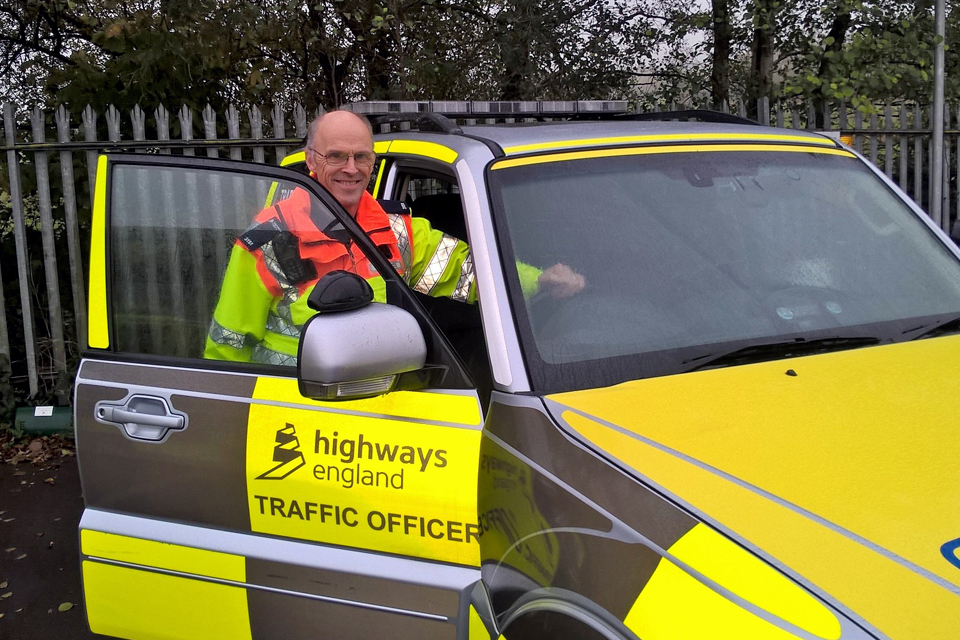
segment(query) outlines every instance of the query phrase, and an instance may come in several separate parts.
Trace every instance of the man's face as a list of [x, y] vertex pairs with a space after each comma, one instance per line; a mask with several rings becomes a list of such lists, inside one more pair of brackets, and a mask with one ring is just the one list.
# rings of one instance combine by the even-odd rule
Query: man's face
[[[306, 153], [307, 165], [315, 174], [318, 180], [341, 204], [352, 215], [356, 215], [361, 197], [369, 182], [373, 167], [369, 164], [357, 164], [353, 154], [360, 152], [373, 153], [373, 140], [368, 128], [359, 118], [348, 112], [333, 112], [326, 115], [321, 122], [313, 139]], [[344, 165], [337, 166], [325, 157], [339, 153], [351, 154]]]

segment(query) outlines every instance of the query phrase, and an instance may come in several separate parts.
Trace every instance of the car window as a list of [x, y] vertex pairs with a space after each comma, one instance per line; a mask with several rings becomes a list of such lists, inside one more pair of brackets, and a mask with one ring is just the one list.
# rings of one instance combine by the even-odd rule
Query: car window
[[526, 301], [514, 290], [524, 324], [525, 349], [549, 388], [575, 388], [686, 370], [699, 357], [727, 343], [769, 342], [784, 336], [801, 339], [839, 335], [866, 334], [886, 340], [909, 328], [911, 319], [960, 311], [960, 264], [918, 218], [855, 157], [827, 153], [790, 152], [649, 153], [529, 164], [490, 172], [495, 202], [516, 259], [538, 264], [565, 262], [587, 279], [583, 293], [562, 301], [538, 295]]
[[326, 207], [299, 185], [253, 174], [189, 167], [165, 167], [118, 164], [112, 174], [109, 254], [112, 267], [109, 295], [117, 351], [184, 358], [207, 358], [286, 365], [295, 363], [289, 358], [255, 357], [259, 349], [295, 355], [298, 329], [311, 314], [304, 295], [324, 270], [349, 265], [363, 270], [380, 300], [385, 300], [384, 281], [356, 247]]
[[[468, 241], [462, 202], [459, 187], [454, 178], [414, 167], [401, 166], [398, 171], [396, 192], [387, 195], [391, 199], [405, 201], [410, 207], [413, 216], [427, 220], [432, 228], [439, 230], [451, 237], [464, 242]], [[419, 301], [462, 360], [477, 386], [485, 403], [492, 388], [492, 377], [478, 305], [417, 293]]]

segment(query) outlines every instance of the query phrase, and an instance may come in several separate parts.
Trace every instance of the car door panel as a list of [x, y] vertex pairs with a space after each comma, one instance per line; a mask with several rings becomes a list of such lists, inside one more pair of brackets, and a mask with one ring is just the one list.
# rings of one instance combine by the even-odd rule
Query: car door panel
[[[185, 299], [190, 332], [208, 313], [197, 300], [217, 296], [189, 296], [189, 287], [206, 286], [184, 271], [160, 269], [157, 291], [161, 305], [130, 295], [130, 285], [115, 286], [116, 277], [152, 277], [143, 257], [130, 249], [172, 238], [179, 244], [192, 233], [211, 259], [222, 253], [208, 243], [236, 237], [222, 210], [212, 220], [183, 213], [170, 205], [195, 206], [177, 190], [198, 190], [262, 205], [269, 183], [257, 168], [234, 174], [232, 164], [201, 159], [160, 158], [163, 171], [146, 171], [153, 160], [139, 156], [99, 162], [98, 189], [93, 262], [106, 265], [91, 271], [92, 308], [90, 350], [81, 364], [76, 383], [75, 424], [86, 507], [80, 526], [84, 592], [92, 630], [117, 637], [210, 638], [368, 637], [389, 633], [400, 637], [454, 638], [466, 633], [465, 607], [479, 575], [479, 528], [476, 521], [476, 473], [482, 420], [475, 389], [398, 391], [372, 399], [321, 403], [300, 396], [293, 368], [266, 375], [254, 367], [200, 359], [178, 345], [165, 357], [163, 340], [136, 337], [136, 332], [158, 330], [157, 337], [175, 333], [179, 318], [164, 297]], [[110, 197], [112, 172], [125, 163], [136, 165], [123, 197]], [[263, 168], [304, 188], [314, 189], [290, 172]], [[157, 198], [134, 197], [137, 188], [155, 188]], [[336, 206], [326, 194], [313, 191], [320, 206]], [[175, 254], [179, 246], [157, 246], [156, 255]], [[111, 295], [121, 288], [124, 296], [118, 312]], [[257, 211], [234, 215], [237, 225]], [[137, 203], [135, 214], [116, 210]], [[111, 225], [123, 225], [115, 243]], [[246, 185], [244, 175], [252, 175], [259, 183]], [[135, 353], [140, 344], [149, 346], [149, 353]], [[114, 335], [122, 323], [126, 337]]]

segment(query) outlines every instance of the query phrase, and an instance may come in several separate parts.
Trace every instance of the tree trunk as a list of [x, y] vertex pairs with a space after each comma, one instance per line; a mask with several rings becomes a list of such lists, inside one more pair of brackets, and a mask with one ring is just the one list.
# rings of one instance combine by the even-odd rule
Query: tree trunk
[[776, 15], [779, 3], [777, 0], [755, 0], [753, 11], [753, 22], [754, 26], [752, 48], [751, 75], [750, 81], [751, 89], [748, 93], [751, 99], [748, 107], [750, 115], [756, 119], [758, 115], [757, 100], [762, 97], [770, 95], [772, 91], [776, 27]]
[[732, 29], [729, 21], [728, 0], [712, 0], [712, 20], [714, 40], [711, 77], [711, 96], [714, 108], [719, 108], [725, 102], [729, 101], [729, 61], [731, 50]]
[[[846, 36], [852, 22], [851, 3], [847, 0], [843, 0], [837, 4], [836, 13], [827, 36], [829, 38], [833, 38], [832, 42], [824, 48], [824, 54], [819, 63], [818, 76], [822, 79], [827, 78], [831, 75], [829, 70], [832, 60], [842, 51]], [[828, 100], [824, 95], [822, 83], [814, 93], [813, 97], [816, 110], [816, 128], [821, 129], [827, 128], [827, 124], [824, 119], [824, 110]], [[826, 52], [832, 52], [832, 56], [828, 57]]]

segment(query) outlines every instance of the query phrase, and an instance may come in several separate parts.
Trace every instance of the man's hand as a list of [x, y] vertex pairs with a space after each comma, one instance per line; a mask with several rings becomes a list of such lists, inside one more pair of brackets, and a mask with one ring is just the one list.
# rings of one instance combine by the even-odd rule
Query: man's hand
[[556, 299], [560, 299], [570, 297], [582, 291], [586, 282], [584, 277], [565, 264], [557, 263], [543, 271], [537, 280], [540, 291], [544, 292]]

